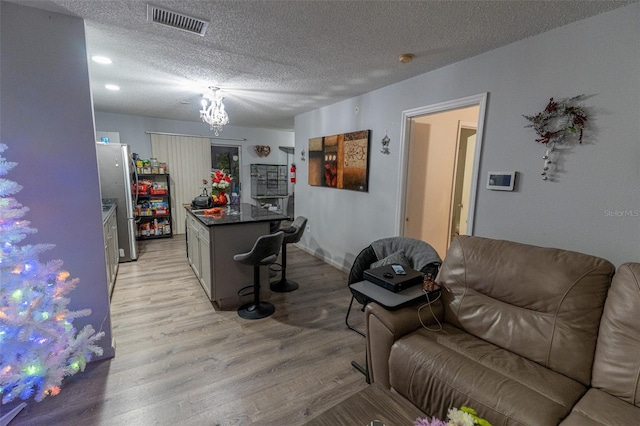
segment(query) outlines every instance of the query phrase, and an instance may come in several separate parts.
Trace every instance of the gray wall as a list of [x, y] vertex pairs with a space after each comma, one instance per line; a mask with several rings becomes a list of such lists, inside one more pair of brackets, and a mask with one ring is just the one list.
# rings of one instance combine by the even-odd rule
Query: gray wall
[[[309, 251], [344, 269], [348, 269], [357, 253], [374, 239], [394, 235], [399, 215], [395, 194], [400, 183], [398, 170], [402, 168], [399, 153], [402, 111], [488, 92], [488, 103], [475, 216], [475, 235], [574, 250], [603, 257], [618, 265], [625, 261], [640, 261], [640, 106], [640, 3], [626, 7], [535, 36], [385, 88], [334, 105], [297, 116], [295, 120], [296, 158], [310, 138], [363, 129], [372, 129], [369, 194], [308, 186], [306, 164], [299, 166], [296, 193], [296, 213], [309, 217], [310, 231], [304, 234], [301, 245]], [[563, 158], [557, 182], [544, 182], [540, 176], [544, 146], [535, 142], [536, 135], [521, 114], [531, 115], [544, 109], [550, 97], [560, 99], [581, 94], [590, 96], [581, 104], [587, 107], [590, 117], [583, 145], [572, 146]], [[515, 170], [519, 172], [516, 192], [502, 192], [485, 190], [486, 176], [489, 170]], [[389, 132], [391, 155], [380, 154], [380, 140]]]
[[38, 232], [27, 237], [22, 244], [52, 243], [56, 245], [54, 249], [42, 253], [38, 259], [42, 262], [57, 259], [64, 260], [63, 268], [80, 281], [78, 285], [70, 294], [70, 310], [91, 308], [91, 316], [78, 319], [74, 323], [79, 330], [88, 322], [97, 330], [105, 331], [107, 335], [98, 342], [105, 350], [104, 357], [113, 355], [105, 259], [101, 203], [94, 136], [92, 105], [87, 64], [83, 20], [74, 17], [1, 2], [1, 78], [0, 141], [9, 147], [3, 156], [19, 164], [5, 177], [18, 183], [25, 188], [15, 196], [18, 201], [31, 209], [25, 217]]

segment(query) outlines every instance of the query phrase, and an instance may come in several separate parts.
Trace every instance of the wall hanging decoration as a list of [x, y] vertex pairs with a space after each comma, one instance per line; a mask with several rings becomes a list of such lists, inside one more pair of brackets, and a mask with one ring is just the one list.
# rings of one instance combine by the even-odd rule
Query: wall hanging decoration
[[366, 192], [368, 191], [368, 174], [370, 142], [370, 130], [362, 130], [355, 132], [340, 134], [309, 139], [308, 153], [309, 157], [308, 178], [309, 185], [316, 186], [322, 186]]
[[386, 133], [385, 132], [385, 136], [381, 141], [382, 144], [381, 153], [386, 154], [390, 154], [390, 149], [389, 147], [390, 139]]
[[526, 127], [532, 127], [536, 132], [539, 137], [535, 141], [543, 144], [547, 147], [543, 156], [544, 164], [542, 173], [541, 173], [543, 180], [548, 180], [553, 176], [549, 166], [555, 162], [557, 158], [552, 158], [557, 147], [569, 142], [573, 139], [577, 139], [582, 144], [583, 132], [588, 117], [584, 109], [576, 103], [585, 97], [583, 94], [578, 96], [554, 102], [554, 98], [550, 98], [549, 102], [543, 111], [535, 115], [531, 116], [523, 115], [530, 123]]
[[270, 154], [271, 150], [270, 146], [264, 145], [256, 145], [255, 144], [254, 149], [258, 156], [262, 157], [266, 157]]

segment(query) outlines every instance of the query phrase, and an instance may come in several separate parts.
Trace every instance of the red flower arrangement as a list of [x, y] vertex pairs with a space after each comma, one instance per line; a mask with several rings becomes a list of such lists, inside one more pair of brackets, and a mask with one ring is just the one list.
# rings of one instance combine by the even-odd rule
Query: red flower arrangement
[[214, 190], [223, 191], [227, 189], [230, 185], [232, 178], [221, 170], [215, 170], [212, 174], [211, 180], [212, 182], [212, 189]]

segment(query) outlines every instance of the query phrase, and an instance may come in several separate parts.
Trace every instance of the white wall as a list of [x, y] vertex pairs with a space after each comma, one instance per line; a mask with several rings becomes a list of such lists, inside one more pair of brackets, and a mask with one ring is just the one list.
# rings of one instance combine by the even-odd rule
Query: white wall
[[[287, 155], [283, 151], [279, 150], [279, 146], [288, 147], [294, 146], [294, 133], [290, 131], [259, 128], [252, 128], [227, 125], [220, 134], [218, 139], [212, 139], [212, 144], [241, 146], [241, 180], [243, 185], [242, 202], [254, 203], [250, 193], [250, 164], [254, 163], [267, 164], [288, 164]], [[161, 132], [183, 134], [195, 136], [215, 137], [207, 124], [200, 122], [160, 119], [95, 111], [96, 130], [100, 131], [115, 131], [120, 133], [120, 141], [130, 145], [133, 152], [139, 154], [141, 158], [152, 158], [151, 151], [150, 135], [145, 132]], [[259, 157], [254, 150], [254, 145], [267, 145], [271, 147], [271, 154], [267, 157]], [[194, 109], [194, 116], [198, 117], [198, 111]], [[169, 173], [172, 165], [168, 164]], [[242, 141], [232, 139], [247, 139]]]
[[[394, 195], [399, 185], [401, 114], [407, 110], [487, 92], [488, 100], [475, 218], [475, 235], [580, 251], [603, 257], [618, 265], [625, 261], [640, 260], [640, 94], [640, 4], [635, 3], [486, 53], [385, 88], [321, 109], [297, 116], [295, 120], [296, 157], [310, 138], [363, 129], [372, 129], [369, 194], [307, 186], [306, 164], [300, 163], [296, 193], [296, 213], [309, 217], [310, 231], [302, 237], [301, 246], [339, 267], [348, 269], [357, 253], [374, 239], [393, 235], [399, 211]], [[535, 142], [536, 135], [522, 116], [542, 111], [551, 96], [560, 99], [585, 93], [590, 97], [583, 102], [590, 116], [583, 144], [571, 148], [563, 160], [557, 182], [541, 181], [543, 147]], [[514, 192], [489, 191], [484, 188], [488, 170], [517, 170], [519, 179]], [[380, 141], [387, 131], [391, 141], [391, 155], [380, 154]]]
[[104, 348], [104, 357], [113, 356], [104, 246], [101, 201], [94, 136], [92, 105], [87, 64], [83, 20], [74, 17], [1, 2], [1, 76], [0, 141], [10, 148], [2, 155], [19, 164], [5, 177], [25, 187], [15, 196], [18, 201], [31, 209], [25, 217], [38, 232], [27, 236], [23, 244], [53, 243], [55, 248], [40, 254], [41, 263], [60, 258], [64, 262], [63, 269], [70, 272], [71, 277], [79, 278], [79, 284], [70, 294], [69, 310], [91, 308], [92, 314], [88, 317], [77, 319], [74, 324], [78, 330], [89, 322], [97, 330], [105, 331], [106, 335], [97, 343]]

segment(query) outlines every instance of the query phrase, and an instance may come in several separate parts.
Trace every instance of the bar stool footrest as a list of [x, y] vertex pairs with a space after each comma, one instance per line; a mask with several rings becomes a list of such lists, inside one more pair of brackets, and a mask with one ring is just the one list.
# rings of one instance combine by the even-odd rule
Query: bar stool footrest
[[[242, 296], [240, 297], [246, 296], [253, 295], [255, 292], [254, 288], [255, 286], [253, 284], [242, 288], [237, 292], [238, 296]], [[245, 293], [246, 289], [247, 290], [250, 289], [253, 291], [247, 292]]]
[[274, 263], [269, 266], [269, 270], [272, 271], [276, 272], [280, 272], [284, 269], [283, 268], [282, 264], [278, 263]]

